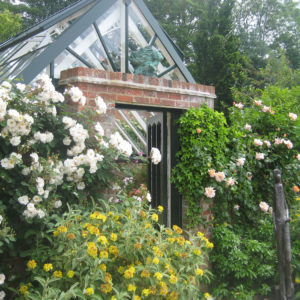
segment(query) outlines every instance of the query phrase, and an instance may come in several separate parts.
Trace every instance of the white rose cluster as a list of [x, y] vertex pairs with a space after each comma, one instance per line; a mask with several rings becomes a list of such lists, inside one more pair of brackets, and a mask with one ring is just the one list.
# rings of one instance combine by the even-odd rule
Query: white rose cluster
[[291, 121], [296, 121], [297, 119], [297, 114], [293, 113], [289, 113], [288, 115]]
[[0, 98], [0, 120], [4, 118], [6, 114], [7, 104], [8, 103], [4, 100]]
[[96, 97], [94, 101], [95, 101], [96, 107], [97, 109], [96, 110], [98, 114], [105, 114], [107, 109], [107, 106], [102, 98], [103, 97], [97, 96], [99, 97]]
[[56, 91], [54, 85], [53, 85], [50, 77], [46, 74], [40, 74], [36, 79], [34, 83], [34, 87], [36, 91], [38, 91], [36, 98], [46, 105], [46, 106], [50, 106], [54, 103], [64, 102], [64, 96], [60, 93]]
[[17, 146], [21, 141], [21, 136], [28, 136], [31, 131], [31, 126], [34, 122], [34, 120], [30, 115], [26, 114], [19, 113], [17, 110], [13, 109], [9, 109], [7, 112], [7, 116], [6, 127], [3, 128], [1, 132], [1, 136], [3, 137], [7, 137], [9, 135], [13, 136], [12, 137], [10, 142], [13, 146]]
[[245, 107], [244, 106], [241, 102], [240, 103], [236, 103], [233, 105], [241, 110]]
[[132, 147], [130, 143], [123, 139], [119, 132], [117, 132], [111, 135], [109, 143], [118, 151], [122, 154], [128, 157], [132, 154]]
[[281, 138], [275, 138], [274, 143], [274, 145], [279, 145], [284, 144], [288, 149], [292, 149], [293, 147], [293, 143], [289, 140], [288, 140]]
[[12, 87], [12, 86], [9, 82], [5, 81], [0, 85], [0, 99], [7, 101], [10, 101], [11, 99], [10, 94]]
[[65, 90], [64, 94], [69, 96], [74, 103], [80, 103], [80, 105], [84, 106], [86, 103], [86, 98], [83, 94], [83, 92], [77, 87], [72, 87], [70, 88]]
[[12, 169], [14, 168], [16, 164], [18, 164], [22, 162], [22, 155], [14, 152], [12, 152], [9, 157], [10, 158], [5, 158], [1, 160], [1, 166], [5, 169]]
[[52, 142], [52, 141], [54, 137], [52, 133], [47, 131], [44, 133], [42, 133], [39, 131], [34, 134], [34, 139], [37, 141], [39, 141], [45, 144], [45, 143], [49, 143]]
[[156, 165], [160, 163], [162, 158], [160, 151], [158, 148], [152, 147], [151, 151], [150, 152], [150, 156], [152, 163]]

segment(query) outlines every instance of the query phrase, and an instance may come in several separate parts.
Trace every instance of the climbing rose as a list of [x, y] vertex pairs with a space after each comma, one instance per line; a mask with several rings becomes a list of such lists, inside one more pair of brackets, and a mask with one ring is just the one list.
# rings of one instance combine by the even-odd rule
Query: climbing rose
[[254, 145], [257, 146], [262, 146], [263, 144], [263, 142], [262, 141], [258, 139], [254, 139]]
[[249, 131], [253, 130], [252, 129], [251, 125], [247, 124], [244, 126], [245, 131], [246, 130]]
[[158, 164], [161, 160], [161, 154], [159, 150], [160, 149], [158, 149], [154, 147], [153, 147], [150, 152], [150, 157], [153, 164]]
[[221, 182], [224, 181], [225, 177], [225, 176], [224, 172], [218, 172], [215, 174], [215, 178], [217, 182]]
[[237, 166], [243, 166], [245, 162], [246, 159], [242, 157], [237, 159], [237, 164], [236, 162]]
[[261, 211], [266, 212], [269, 210], [269, 205], [265, 202], [260, 202], [259, 206], [261, 210]]
[[215, 177], [215, 169], [209, 169], [208, 171], [209, 175], [211, 178]]
[[291, 121], [296, 121], [297, 119], [297, 114], [291, 113], [289, 113], [289, 117]]
[[204, 193], [206, 197], [210, 198], [214, 198], [215, 196], [215, 189], [212, 187], [206, 187], [205, 189], [205, 193]]
[[264, 153], [256, 153], [256, 159], [259, 160], [263, 160], [264, 158]]

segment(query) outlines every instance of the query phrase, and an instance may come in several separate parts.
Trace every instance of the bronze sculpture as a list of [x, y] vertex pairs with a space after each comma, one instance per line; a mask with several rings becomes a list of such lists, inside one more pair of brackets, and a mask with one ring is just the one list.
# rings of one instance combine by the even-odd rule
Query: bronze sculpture
[[290, 221], [288, 208], [285, 197], [284, 193], [283, 186], [281, 179], [281, 170], [275, 169], [273, 173], [274, 175], [274, 186], [273, 209], [274, 227], [277, 244], [279, 267], [280, 283], [279, 290], [277, 296], [277, 300], [294, 300], [294, 287], [291, 274], [291, 247], [290, 234], [289, 221]]

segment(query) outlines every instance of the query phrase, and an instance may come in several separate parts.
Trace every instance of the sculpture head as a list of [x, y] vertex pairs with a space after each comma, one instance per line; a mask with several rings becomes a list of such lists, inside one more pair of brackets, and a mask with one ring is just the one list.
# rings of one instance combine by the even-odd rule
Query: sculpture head
[[273, 172], [274, 176], [274, 183], [281, 183], [281, 171], [279, 169], [275, 169]]

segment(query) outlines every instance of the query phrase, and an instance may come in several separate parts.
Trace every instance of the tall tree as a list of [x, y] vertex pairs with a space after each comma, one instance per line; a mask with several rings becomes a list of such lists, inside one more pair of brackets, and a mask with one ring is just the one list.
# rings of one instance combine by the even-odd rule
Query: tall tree
[[2, 42], [15, 35], [19, 32], [21, 31], [22, 23], [22, 19], [20, 15], [11, 13], [8, 9], [5, 9], [0, 12], [0, 42]]

